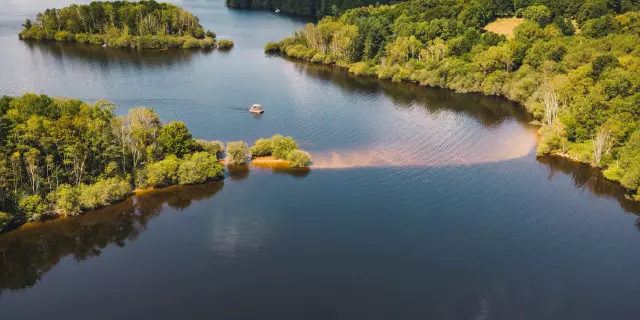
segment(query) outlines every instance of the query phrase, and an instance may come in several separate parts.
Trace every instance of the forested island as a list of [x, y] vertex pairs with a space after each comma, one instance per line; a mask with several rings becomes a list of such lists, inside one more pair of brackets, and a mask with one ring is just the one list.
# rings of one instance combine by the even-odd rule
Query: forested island
[[384, 0], [377, 1], [375, 0], [226, 0], [226, 4], [228, 8], [269, 10], [273, 11], [278, 10], [283, 13], [302, 16], [316, 17], [333, 16], [337, 16], [348, 9], [371, 5], [385, 5], [396, 1]]
[[[224, 169], [218, 160], [225, 156], [225, 145], [219, 141], [195, 140], [183, 122], [162, 123], [157, 115], [149, 108], [133, 108], [124, 116], [117, 117], [114, 112], [115, 106], [106, 100], [90, 104], [75, 99], [53, 98], [44, 95], [26, 94], [20, 97], [3, 96], [0, 100], [0, 232], [25, 223], [60, 216], [73, 216], [123, 200], [136, 189], [198, 184], [224, 178]], [[231, 163], [241, 165], [252, 158], [252, 151], [258, 156], [269, 156], [290, 161], [292, 167], [304, 167], [310, 162], [309, 155], [298, 149], [297, 143], [290, 137], [275, 135], [269, 139], [259, 139], [251, 149], [244, 141], [230, 142], [226, 150]]]
[[411, 81], [426, 86], [447, 88], [462, 92], [480, 92], [484, 94], [503, 96], [524, 105], [541, 126], [538, 155], [557, 154], [602, 168], [606, 177], [619, 182], [628, 190], [637, 190], [640, 185], [640, 17], [640, 1], [570, 0], [547, 1], [539, 0], [508, 1], [498, 0], [411, 0], [405, 3], [365, 7], [348, 10], [338, 17], [325, 17], [317, 25], [309, 24], [285, 40], [265, 45], [266, 52], [281, 52], [288, 56], [318, 63], [346, 67], [354, 74], [374, 76], [395, 81]]
[[20, 39], [50, 40], [96, 44], [119, 48], [152, 49], [175, 48], [202, 48], [206, 49], [218, 47], [222, 49], [230, 49], [234, 43], [230, 40], [224, 40], [216, 41], [216, 34], [212, 31], [206, 31], [200, 24], [198, 18], [189, 12], [175, 5], [167, 3], [161, 3], [151, 0], [137, 2], [119, 1], [109, 2], [95, 1], [85, 5], [79, 5], [75, 4], [61, 9], [48, 9], [38, 14], [35, 23], [28, 18], [23, 25], [24, 29], [19, 34]]

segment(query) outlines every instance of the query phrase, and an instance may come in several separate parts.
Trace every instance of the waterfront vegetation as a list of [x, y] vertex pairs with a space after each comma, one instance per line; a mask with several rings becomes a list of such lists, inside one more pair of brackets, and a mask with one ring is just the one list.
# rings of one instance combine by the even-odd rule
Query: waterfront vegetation
[[299, 149], [298, 145], [292, 137], [276, 134], [267, 139], [258, 139], [252, 147], [250, 151], [252, 156], [270, 156], [277, 160], [285, 160], [289, 161], [292, 167], [306, 167], [311, 161], [310, 156], [305, 152]]
[[75, 4], [61, 9], [48, 9], [38, 14], [34, 23], [28, 18], [23, 25], [24, 29], [19, 34], [20, 39], [50, 40], [96, 44], [110, 47], [144, 49], [183, 48], [185, 49], [198, 48], [208, 49], [218, 47], [222, 49], [230, 49], [234, 43], [230, 40], [215, 41], [216, 35], [213, 31], [206, 31], [200, 24], [198, 18], [189, 12], [175, 5], [167, 3], [159, 3], [152, 0], [135, 2], [121, 1], [107, 2], [95, 1], [85, 5], [79, 5]]
[[271, 0], [267, 1], [263, 0], [226, 0], [226, 5], [231, 8], [246, 9], [262, 9], [274, 11], [279, 10], [283, 13], [304, 16], [324, 17], [325, 16], [337, 16], [348, 9], [355, 8], [367, 5], [384, 4], [388, 4], [395, 1], [383, 0]]
[[[461, 92], [476, 92], [507, 97], [524, 105], [541, 126], [538, 153], [561, 155], [602, 168], [606, 177], [619, 182], [629, 190], [637, 190], [640, 185], [640, 58], [640, 1], [570, 0], [547, 1], [542, 0], [505, 1], [501, 0], [411, 0], [394, 5], [370, 6], [348, 10], [338, 17], [326, 17], [316, 25], [310, 23], [287, 39], [265, 45], [265, 51], [280, 52], [288, 56], [322, 64], [333, 64], [347, 68], [354, 74], [374, 76], [395, 81], [411, 81], [427, 86], [448, 88]], [[507, 30], [502, 34], [485, 31], [485, 26], [500, 17], [522, 18], [513, 22], [514, 30]]]
[[172, 122], [164, 125], [151, 108], [132, 108], [126, 116], [115, 117], [113, 105], [107, 101], [99, 101], [93, 104], [88, 104], [78, 100], [49, 97], [45, 95], [26, 94], [21, 97], [11, 97], [5, 96], [0, 99], [0, 231], [28, 222], [59, 216], [72, 216], [122, 200], [131, 194], [135, 188], [162, 187], [177, 184], [197, 184], [223, 177], [223, 169], [217, 158], [223, 155], [223, 143], [194, 139], [183, 122]]

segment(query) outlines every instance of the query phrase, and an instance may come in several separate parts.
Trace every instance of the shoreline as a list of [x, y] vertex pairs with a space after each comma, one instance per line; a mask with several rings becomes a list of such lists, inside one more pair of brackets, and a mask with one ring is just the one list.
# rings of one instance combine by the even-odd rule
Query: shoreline
[[[521, 102], [510, 98], [504, 95], [487, 95], [480, 91], [471, 91], [457, 90], [445, 87], [424, 85], [417, 81], [409, 80], [394, 81], [390, 79], [386, 79], [380, 78], [374, 74], [359, 74], [350, 71], [350, 67], [356, 63], [347, 64], [345, 65], [337, 63], [326, 64], [322, 62], [317, 63], [307, 59], [289, 56], [279, 48], [276, 50], [265, 50], [265, 53], [278, 56], [285, 59], [289, 59], [294, 61], [294, 63], [301, 62], [312, 64], [318, 66], [323, 66], [337, 68], [344, 70], [349, 74], [358, 77], [369, 77], [377, 79], [381, 81], [389, 81], [395, 83], [401, 83], [415, 85], [425, 88], [432, 88], [450, 90], [457, 93], [465, 94], [469, 93], [480, 94], [489, 97], [491, 96], [505, 99], [516, 104], [525, 111], [528, 115], [532, 115], [532, 112]], [[546, 156], [559, 157], [578, 163], [590, 166], [590, 167], [598, 170], [601, 174], [605, 171], [603, 169], [589, 162], [584, 162], [580, 161], [566, 153], [560, 153], [552, 152], [547, 154], [541, 155], [536, 154], [536, 158]], [[529, 125], [535, 126], [538, 131], [545, 126], [537, 121], [531, 121]], [[630, 200], [636, 201], [640, 201], [640, 197], [633, 197], [628, 191], [627, 196]], [[620, 182], [620, 181], [604, 178], [615, 183], [630, 192], [631, 190], [624, 188]], [[540, 138], [540, 134], [536, 131], [536, 138], [537, 142], [536, 149], [539, 144]]]

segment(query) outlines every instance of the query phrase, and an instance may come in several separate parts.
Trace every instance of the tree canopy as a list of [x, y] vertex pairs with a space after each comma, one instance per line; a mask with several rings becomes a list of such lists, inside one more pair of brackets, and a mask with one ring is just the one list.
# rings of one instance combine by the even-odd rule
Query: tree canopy
[[[559, 154], [603, 168], [608, 178], [619, 181], [628, 189], [635, 190], [640, 186], [640, 135], [638, 127], [640, 121], [640, 1], [572, 0], [547, 1], [543, 0], [411, 0], [393, 5], [369, 6], [348, 10], [338, 17], [326, 17], [317, 24], [309, 24], [281, 42], [267, 44], [265, 51], [279, 51], [289, 56], [325, 64], [334, 64], [348, 68], [350, 72], [398, 81], [411, 81], [427, 86], [448, 88], [461, 92], [476, 92], [507, 97], [524, 105], [541, 125], [538, 154]], [[513, 30], [514, 38], [509, 40], [503, 35], [485, 31], [484, 26], [497, 18], [515, 15], [526, 19]]]
[[215, 33], [206, 30], [201, 26], [197, 17], [176, 5], [149, 0], [136, 2], [122, 1], [105, 2], [101, 1], [95, 1], [85, 5], [79, 5], [75, 4], [61, 9], [48, 9], [37, 14], [35, 22], [27, 19], [23, 25], [24, 29], [18, 35], [23, 39], [70, 41], [97, 44], [105, 44], [111, 47], [151, 48], [181, 47], [188, 48], [211, 48], [215, 46]]
[[99, 101], [91, 105], [75, 99], [53, 98], [44, 95], [26, 94], [21, 97], [11, 97], [5, 96], [0, 99], [0, 172], [0, 232], [7, 228], [29, 221], [38, 221], [48, 217], [75, 215], [122, 200], [135, 188], [200, 183], [223, 176], [223, 170], [217, 159], [222, 147], [219, 143], [194, 140], [183, 122], [162, 123], [151, 108], [132, 108], [126, 116], [116, 117], [114, 113], [114, 105], [107, 101]]

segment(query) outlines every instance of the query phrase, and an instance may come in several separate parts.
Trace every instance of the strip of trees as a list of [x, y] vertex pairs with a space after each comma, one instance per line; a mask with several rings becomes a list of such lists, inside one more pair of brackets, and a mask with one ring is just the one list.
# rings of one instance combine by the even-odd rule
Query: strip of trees
[[264, 9], [274, 11], [279, 10], [283, 13], [304, 16], [324, 17], [325, 16], [337, 16], [348, 9], [370, 5], [381, 4], [388, 4], [394, 1], [386, 0], [226, 0], [226, 5], [231, 8], [246, 9]]
[[[479, 92], [489, 95], [500, 95], [523, 104], [541, 124], [538, 154], [559, 154], [603, 168], [606, 177], [621, 182], [627, 189], [636, 190], [640, 185], [640, 48], [640, 1], [509, 0], [412, 0], [395, 5], [370, 6], [349, 10], [338, 17], [325, 17], [317, 25], [309, 24], [284, 40], [266, 45], [265, 50], [277, 52], [316, 63], [333, 64], [349, 68], [349, 72], [398, 81], [412, 81], [427, 86], [447, 88], [462, 92]], [[497, 18], [515, 16], [525, 18], [515, 29], [513, 39], [508, 39], [503, 35], [485, 31], [484, 26]]]
[[126, 116], [116, 117], [114, 113], [114, 105], [105, 100], [90, 104], [75, 99], [52, 98], [45, 95], [26, 94], [20, 97], [3, 96], [0, 100], [0, 232], [23, 223], [58, 216], [72, 216], [122, 200], [136, 188], [161, 187], [176, 184], [196, 184], [223, 177], [223, 168], [218, 162], [218, 157], [222, 156], [224, 148], [222, 143], [194, 139], [183, 122], [162, 123], [151, 108], [132, 108]]
[[161, 3], [151, 0], [135, 2], [121, 1], [107, 2], [95, 1], [85, 5], [79, 5], [75, 4], [61, 9], [49, 9], [37, 14], [36, 20], [27, 19], [23, 25], [24, 29], [19, 34], [20, 39], [53, 40], [97, 44], [112, 47], [146, 49], [155, 49], [172, 47], [193, 48], [212, 48], [217, 46], [214, 32], [205, 30], [200, 24], [198, 18], [189, 12], [175, 5], [167, 3]]

